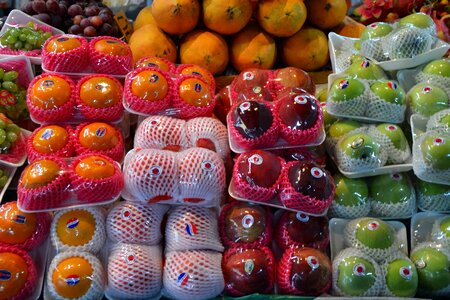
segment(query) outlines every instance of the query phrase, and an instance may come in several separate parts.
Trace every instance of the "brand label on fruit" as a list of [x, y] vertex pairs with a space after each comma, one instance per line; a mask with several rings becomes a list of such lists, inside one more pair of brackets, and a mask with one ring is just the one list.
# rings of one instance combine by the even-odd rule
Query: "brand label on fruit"
[[108, 132], [107, 131], [106, 127], [99, 127], [95, 132], [95, 133], [97, 137], [101, 137], [106, 136], [104, 135]]
[[374, 29], [378, 27], [378, 24], [377, 23], [373, 23], [368, 26], [372, 29]]
[[317, 167], [313, 167], [312, 169], [311, 167], [311, 175], [316, 178], [320, 178], [323, 177], [324, 173], [321, 169]]
[[358, 138], [356, 139], [352, 142], [351, 147], [352, 149], [356, 149], [360, 147], [364, 144], [364, 139], [362, 138]]
[[392, 175], [391, 173], [391, 178], [396, 181], [398, 181], [402, 179], [402, 175], [398, 173], [393, 173]]
[[13, 222], [20, 224], [22, 224], [26, 223], [26, 217], [22, 215], [18, 214], [14, 216], [12, 220], [13, 220]]
[[159, 76], [156, 74], [152, 74], [149, 78], [148, 82], [151, 83], [155, 83], [159, 80]]
[[70, 286], [74, 286], [75, 285], [80, 281], [80, 277], [78, 275], [72, 274], [74, 275], [69, 275], [69, 276], [65, 278], [65, 282]]
[[412, 278], [412, 272], [410, 268], [408, 267], [402, 267], [399, 269], [399, 273], [401, 277], [408, 281], [410, 281]]
[[150, 62], [148, 64], [147, 62], [147, 67], [154, 67], [159, 68], [159, 65], [155, 64], [157, 63]]
[[118, 42], [114, 40], [108, 40], [110, 39], [106, 40], [106, 43], [109, 44], [118, 44]]
[[308, 256], [307, 258], [307, 262], [308, 264], [311, 268], [313, 270], [317, 269], [320, 266], [318, 258], [315, 256]]
[[250, 108], [250, 103], [248, 102], [243, 102], [243, 103], [239, 105], [239, 110], [240, 108], [241, 112], [244, 112]]
[[245, 72], [243, 75], [243, 79], [248, 81], [254, 79], [255, 75], [253, 72]]
[[361, 63], [361, 67], [366, 68], [368, 68], [370, 66], [370, 62], [365, 60], [364, 59]]
[[196, 225], [192, 222], [188, 222], [190, 223], [187, 223], [185, 228], [186, 232], [189, 236], [193, 236], [197, 234], [197, 229]]
[[349, 81], [347, 80], [341, 80], [338, 85], [340, 89], [344, 89], [348, 87], [349, 83]]
[[389, 88], [392, 88], [390, 89], [396, 90], [398, 86], [396, 86], [398, 85], [394, 82], [389, 81], [387, 84]]
[[242, 219], [242, 226], [246, 229], [248, 229], [252, 227], [254, 223], [254, 217], [250, 214], [246, 214]]
[[368, 222], [366, 226], [367, 228], [368, 229], [372, 231], [374, 231], [378, 229], [379, 227], [379, 223], [376, 221], [371, 221], [369, 222]]
[[182, 273], [180, 273], [177, 278], [178, 285], [183, 286], [187, 286], [188, 284], [189, 278], [189, 274], [184, 272]]
[[388, 131], [394, 131], [398, 129], [398, 127], [394, 125], [388, 125], [384, 128]]
[[10, 280], [12, 276], [11, 274], [12, 273], [7, 270], [1, 269], [0, 272], [0, 279], [1, 281], [5, 281]]
[[299, 212], [297, 212], [296, 215], [296, 217], [299, 221], [304, 222], [308, 222], [309, 220], [309, 216], [303, 213]]
[[299, 95], [294, 98], [294, 103], [302, 105], [307, 103], [307, 98], [304, 96]]
[[262, 156], [258, 155], [259, 154], [256, 154], [252, 155], [252, 156], [248, 158], [248, 162], [255, 165], [260, 165], [262, 164], [264, 160], [263, 160]]
[[17, 101], [16, 100], [15, 96], [7, 91], [8, 90], [4, 90], [0, 91], [0, 105], [4, 107], [15, 105]]
[[252, 87], [254, 88], [252, 89], [255, 94], [259, 94], [261, 92], [262, 88], [258, 86], [254, 86], [256, 87]]
[[41, 136], [42, 139], [47, 140], [48, 140], [53, 136], [54, 132], [52, 129], [48, 128], [46, 129], [45, 129]]
[[132, 213], [130, 209], [126, 208], [124, 208], [121, 213], [121, 217], [123, 220], [127, 220], [131, 219], [131, 217]]
[[195, 83], [194, 86], [194, 91], [198, 93], [200, 93], [202, 90], [202, 85], [199, 83]]
[[213, 168], [215, 167], [213, 162], [208, 160], [201, 163], [201, 168], [206, 171], [209, 172], [210, 172], [215, 169]]
[[422, 259], [421, 259], [415, 262], [415, 264], [416, 268], [418, 269], [422, 269], [426, 267], [426, 264], [424, 260]]
[[192, 71], [191, 75], [192, 73], [192, 75], [201, 76], [201, 73], [200, 73], [196, 71]]
[[439, 146], [445, 144], [445, 139], [443, 138], [435, 138], [434, 141], [434, 145]]
[[136, 260], [135, 254], [133, 253], [127, 253], [125, 259], [127, 264], [134, 264]]
[[41, 86], [42, 87], [50, 87], [54, 85], [54, 81], [50, 79], [49, 79], [42, 81]]
[[159, 166], [152, 166], [149, 170], [149, 172], [152, 177], [156, 177], [160, 175], [161, 175], [162, 171], [162, 168]]
[[159, 125], [159, 120], [152, 120], [150, 123], [150, 125], [154, 126]]
[[247, 259], [245, 262], [244, 266], [244, 270], [247, 275], [251, 275], [252, 272], [254, 268], [254, 261], [251, 259]]
[[68, 229], [72, 229], [78, 226], [79, 222], [78, 218], [71, 218], [67, 221], [66, 225]]
[[432, 92], [432, 88], [430, 86], [426, 86], [424, 87], [423, 87], [422, 91], [424, 94], [428, 94], [428, 93]]
[[57, 42], [65, 42], [69, 40], [69, 38], [67, 37], [61, 37], [57, 39]]
[[357, 276], [364, 276], [365, 274], [365, 266], [362, 264], [355, 264], [353, 268], [353, 274]]
[[96, 84], [94, 88], [99, 91], [104, 92], [106, 91], [109, 85], [106, 83], [100, 83]]

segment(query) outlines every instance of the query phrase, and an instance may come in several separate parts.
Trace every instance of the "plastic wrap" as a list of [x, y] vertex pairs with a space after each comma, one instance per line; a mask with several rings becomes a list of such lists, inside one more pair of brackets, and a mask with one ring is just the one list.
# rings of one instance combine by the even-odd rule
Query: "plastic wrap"
[[418, 245], [427, 242], [433, 241], [437, 244], [442, 244], [446, 246], [445, 242], [443, 243], [447, 231], [445, 227], [445, 222], [443, 222], [444, 227], [439, 226], [439, 224], [446, 220], [447, 215], [437, 213], [433, 212], [419, 212], [412, 217], [411, 222], [410, 230], [411, 240], [411, 249], [413, 249]]
[[122, 195], [125, 199], [140, 202], [174, 204], [183, 204], [204, 206], [211, 207], [217, 206], [223, 195], [223, 191], [225, 187], [225, 168], [222, 159], [213, 151], [201, 148], [190, 148], [190, 149], [177, 153], [165, 150], [147, 149], [136, 149], [129, 152], [125, 158], [124, 166], [125, 189]]
[[145, 56], [147, 57], [143, 57], [136, 62], [135, 66], [136, 70], [137, 68], [148, 67], [155, 67], [165, 72], [175, 73], [176, 72], [176, 68], [173, 62], [161, 57], [151, 56]]
[[436, 130], [450, 131], [450, 123], [446, 120], [449, 118], [450, 114], [450, 109], [446, 109], [441, 111], [440, 111], [431, 116], [427, 122], [426, 127], [427, 131]]
[[440, 212], [450, 212], [450, 187], [447, 185], [436, 184], [418, 180], [416, 187], [417, 206], [423, 211]]
[[447, 247], [450, 246], [450, 227], [449, 225], [450, 219], [449, 215], [444, 217], [440, 217], [436, 219], [433, 225], [432, 231], [431, 234], [431, 239], [437, 243]]
[[445, 90], [434, 84], [430, 83], [419, 83], [415, 85], [408, 91], [407, 98], [408, 105], [407, 112], [410, 117], [413, 114], [419, 114], [425, 117], [430, 117], [436, 113], [445, 109], [449, 109], [450, 105], [450, 96], [445, 91]]
[[402, 252], [396, 252], [385, 258], [384, 263], [380, 264], [381, 269], [384, 275], [386, 286], [381, 295], [387, 297], [414, 297], [416, 293], [418, 285], [418, 274], [415, 266], [409, 258]]
[[122, 173], [119, 164], [108, 157], [101, 155], [91, 155], [87, 154], [76, 158], [69, 164], [58, 158], [49, 158], [37, 160], [26, 167], [19, 181], [18, 192], [18, 206], [21, 210], [31, 212], [56, 210], [83, 205], [95, 205], [109, 203], [113, 201], [119, 196], [124, 184]]
[[83, 71], [89, 65], [88, 47], [88, 43], [86, 39], [79, 36], [63, 34], [59, 34], [54, 36], [46, 41], [43, 46], [42, 53], [42, 65], [46, 70], [60, 72], [77, 73]]
[[90, 65], [95, 72], [105, 74], [125, 75], [133, 69], [133, 62], [131, 50], [127, 43], [117, 38], [111, 37], [96, 37], [89, 42], [89, 48], [88, 53], [90, 60]]

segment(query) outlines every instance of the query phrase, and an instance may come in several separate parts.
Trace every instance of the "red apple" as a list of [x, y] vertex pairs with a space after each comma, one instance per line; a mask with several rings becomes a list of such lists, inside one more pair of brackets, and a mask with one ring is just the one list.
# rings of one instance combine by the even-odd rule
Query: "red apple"
[[262, 150], [255, 150], [244, 153], [240, 156], [236, 162], [239, 177], [245, 181], [251, 186], [256, 186], [268, 188], [272, 187], [276, 182], [280, 175], [282, 167], [281, 162], [277, 156], [269, 152]]
[[261, 102], [253, 101], [247, 101], [236, 105], [232, 112], [232, 116], [231, 117], [233, 126], [235, 127], [239, 134], [241, 134], [244, 138], [249, 139], [255, 139], [261, 136], [272, 126], [273, 122], [273, 117], [272, 112], [269, 107], [265, 104]]
[[242, 202], [234, 205], [227, 210], [223, 220], [224, 220], [224, 224], [221, 225], [225, 230], [226, 239], [237, 243], [240, 242], [248, 243], [257, 241], [261, 237], [263, 236], [266, 230], [266, 226], [271, 226], [271, 224], [267, 224], [268, 221], [267, 216], [267, 212], [264, 207]]
[[302, 246], [311, 247], [315, 242], [319, 242], [325, 239], [328, 239], [328, 219], [326, 216], [320, 217], [309, 216], [303, 213], [300, 213], [285, 211], [281, 219], [284, 224], [279, 223], [279, 226], [285, 226], [290, 239], [302, 245]]
[[264, 70], [256, 69], [247, 69], [239, 74], [234, 80], [232, 84], [233, 91], [238, 95], [236, 101], [244, 101], [254, 99], [259, 99], [268, 101], [272, 101], [272, 97], [267, 87], [268, 85], [269, 76], [268, 71]]
[[214, 113], [217, 118], [223, 123], [226, 124], [226, 117], [230, 110], [232, 105], [231, 95], [229, 90], [231, 86], [228, 86], [223, 88], [216, 94], [215, 98], [216, 104], [215, 103]]
[[305, 90], [309, 93], [313, 95], [315, 94], [315, 85], [312, 79], [309, 74], [301, 69], [293, 67], [287, 67], [276, 71], [275, 80], [278, 83], [282, 86], [286, 88], [293, 87], [301, 88]]
[[280, 117], [282, 123], [284, 123], [288, 128], [296, 130], [305, 130], [314, 127], [317, 121], [319, 114], [319, 106], [317, 100], [311, 95], [307, 93], [302, 90], [296, 90], [284, 95], [279, 101], [278, 106], [278, 113]]
[[327, 200], [330, 196], [333, 191], [333, 180], [330, 174], [324, 169], [313, 163], [305, 162], [298, 162], [290, 167], [288, 173], [288, 177], [291, 185], [297, 192], [310, 197], [320, 200]]

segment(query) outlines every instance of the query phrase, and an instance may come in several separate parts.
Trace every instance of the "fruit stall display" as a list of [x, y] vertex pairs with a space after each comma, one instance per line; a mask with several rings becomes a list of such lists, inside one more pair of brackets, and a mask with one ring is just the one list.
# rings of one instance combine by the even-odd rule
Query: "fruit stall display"
[[[14, 23], [21, 14], [14, 10], [0, 35], [0, 50], [13, 55], [0, 58], [0, 288], [0, 299], [148, 299], [275, 298], [331, 296], [342, 297], [450, 297], [450, 147], [450, 63], [445, 55], [450, 46], [442, 40], [436, 14], [415, 13], [403, 17], [404, 2], [397, 0], [385, 20], [376, 20], [376, 3], [365, 1], [353, 11], [367, 27], [346, 17], [351, 1], [156, 0], [139, 12], [131, 37], [120, 31], [113, 11], [101, 1], [33, 0], [24, 3], [21, 24]], [[326, 84], [315, 84], [313, 72], [333, 69]], [[7, 190], [16, 172], [17, 190]], [[233, 74], [225, 84], [218, 76]]]

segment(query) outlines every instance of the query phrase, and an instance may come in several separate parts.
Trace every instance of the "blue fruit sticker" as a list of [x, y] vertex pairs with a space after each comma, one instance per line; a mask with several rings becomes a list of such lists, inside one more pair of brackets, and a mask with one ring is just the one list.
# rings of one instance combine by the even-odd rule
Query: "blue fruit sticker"
[[14, 216], [12, 220], [13, 220], [13, 222], [20, 224], [22, 224], [26, 223], [26, 217], [22, 215], [18, 214]]
[[183, 272], [180, 274], [179, 274], [177, 279], [178, 285], [182, 286], [186, 286], [188, 283], [189, 279], [189, 275], [187, 273]]
[[149, 78], [149, 83], [155, 83], [159, 80], [159, 76], [156, 74], [152, 74]]
[[193, 236], [197, 234], [197, 228], [195, 224], [192, 222], [188, 222], [190, 223], [187, 223], [185, 228], [187, 233], [189, 236]]
[[78, 218], [71, 218], [67, 221], [66, 225], [68, 229], [72, 229], [78, 226], [79, 222]]
[[254, 269], [254, 261], [251, 259], [247, 259], [245, 262], [244, 266], [244, 270], [246, 274], [251, 275], [251, 274]]
[[65, 278], [65, 282], [70, 286], [74, 286], [75, 285], [80, 281], [80, 277], [78, 275], [72, 274], [74, 275], [69, 275], [69, 276]]
[[390, 89], [396, 90], [398, 87], [396, 83], [391, 81], [387, 81], [389, 82], [387, 84]]
[[194, 87], [194, 91], [198, 93], [200, 93], [202, 90], [202, 85], [199, 83], [195, 83]]
[[368, 68], [370, 66], [370, 62], [366, 60], [363, 60], [361, 63], [361, 67], [366, 68]]
[[54, 85], [54, 81], [50, 79], [49, 79], [42, 81], [41, 86], [44, 87], [50, 87]]
[[11, 279], [12, 275], [8, 270], [5, 270], [1, 269], [0, 272], [0, 281], [6, 281]]
[[341, 90], [342, 88], [342, 90], [348, 87], [349, 85], [349, 81], [347, 80], [341, 80], [338, 85]]
[[52, 129], [48, 128], [46, 129], [45, 129], [41, 136], [42, 139], [47, 140], [48, 140], [53, 136], [54, 132]]
[[107, 131], [106, 127], [101, 127], [97, 128], [97, 129], [95, 133], [97, 137], [101, 137], [105, 136], [105, 135]]

